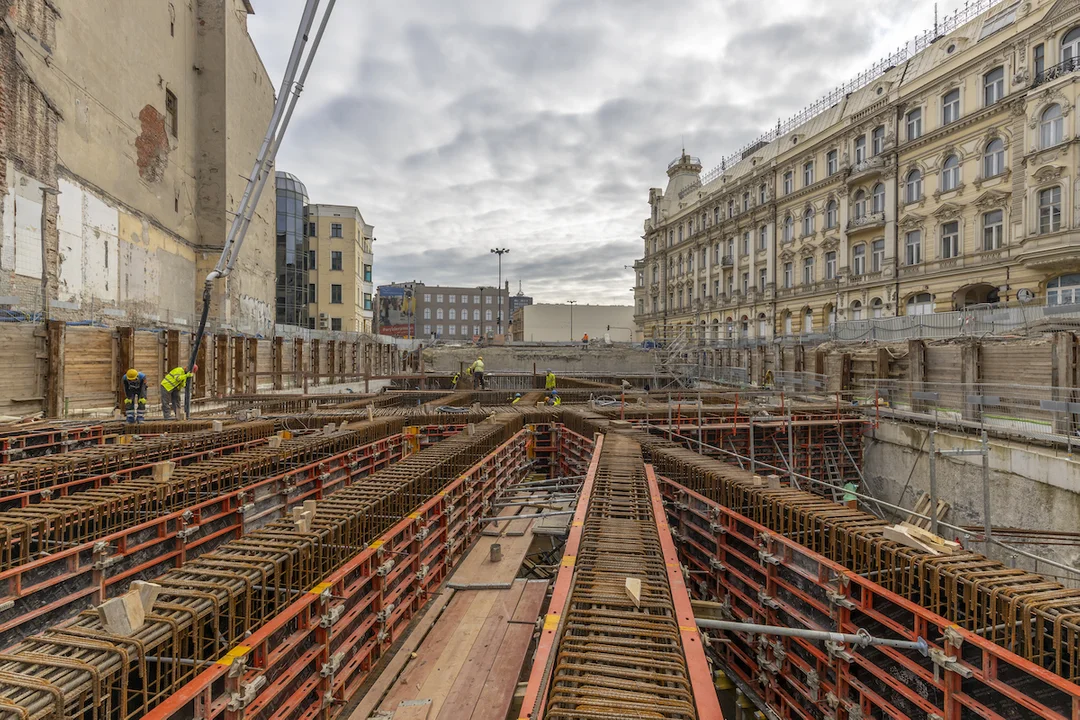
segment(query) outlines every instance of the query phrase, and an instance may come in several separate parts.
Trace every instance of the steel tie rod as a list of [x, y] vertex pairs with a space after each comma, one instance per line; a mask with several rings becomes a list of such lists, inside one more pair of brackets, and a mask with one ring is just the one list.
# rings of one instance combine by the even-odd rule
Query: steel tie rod
[[884, 646], [907, 650], [915, 650], [924, 656], [929, 656], [929, 646], [926, 640], [920, 636], [916, 641], [902, 640], [872, 636], [863, 629], [854, 634], [798, 628], [708, 619], [695, 618], [696, 625], [701, 628], [769, 635], [784, 636], [849, 644], [857, 647]]

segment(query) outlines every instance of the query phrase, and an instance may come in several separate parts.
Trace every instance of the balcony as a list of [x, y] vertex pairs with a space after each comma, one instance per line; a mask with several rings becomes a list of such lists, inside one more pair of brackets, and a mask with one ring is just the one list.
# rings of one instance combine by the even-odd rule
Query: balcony
[[733, 266], [733, 257], [730, 255], [724, 255], [721, 259], [721, 267], [729, 267]]
[[880, 174], [885, 166], [885, 157], [882, 155], [876, 155], [853, 165], [850, 170], [847, 180], [849, 184], [857, 180], [863, 180], [873, 175]]
[[853, 218], [847, 222], [847, 231], [849, 232], [865, 230], [884, 226], [886, 221], [884, 212], [878, 212], [876, 213], [870, 213], [859, 218]]
[[848, 284], [854, 286], [869, 284], [876, 282], [882, 279], [884, 272], [880, 271], [864, 273], [857, 275], [853, 274], [848, 276]]
[[1032, 87], [1033, 88], [1069, 74], [1080, 70], [1080, 58], [1071, 58], [1059, 64], [1045, 69], [1043, 72], [1036, 74]]

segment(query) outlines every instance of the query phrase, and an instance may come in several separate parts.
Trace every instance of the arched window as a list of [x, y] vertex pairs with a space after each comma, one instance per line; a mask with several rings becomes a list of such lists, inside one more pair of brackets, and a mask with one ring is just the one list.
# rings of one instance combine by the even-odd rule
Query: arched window
[[883, 315], [883, 301], [879, 298], [873, 298], [870, 304], [871, 316], [875, 319], [880, 319]]
[[1068, 32], [1064, 37], [1061, 44], [1061, 62], [1071, 61], [1076, 62], [1080, 57], [1080, 26]]
[[767, 335], [767, 321], [765, 313], [760, 313], [758, 317], [758, 325], [757, 336], [760, 338], [765, 338]]
[[693, 273], [693, 265], [694, 261], [692, 252], [688, 252], [687, 257], [687, 273]]
[[950, 155], [945, 160], [941, 175], [941, 192], [954, 190], [958, 187], [960, 180], [960, 166], [959, 161], [956, 155]]
[[922, 198], [922, 183], [921, 172], [917, 169], [911, 171], [907, 176], [905, 184], [905, 197], [907, 203], [919, 202]]
[[678, 258], [677, 262], [678, 274], [682, 276], [684, 269], [684, 262], [681, 254]]
[[784, 242], [788, 242], [793, 239], [794, 225], [793, 216], [789, 214], [785, 217], [783, 233], [783, 238]]
[[811, 309], [807, 308], [804, 314], [804, 321], [803, 332], [806, 334], [811, 334], [813, 331], [813, 313]]
[[812, 207], [807, 207], [804, 213], [803, 220], [803, 236], [811, 236], [815, 231], [815, 214]]
[[1040, 148], [1048, 148], [1054, 146], [1062, 142], [1063, 138], [1064, 130], [1062, 111], [1060, 105], [1056, 104], [1052, 104], [1043, 111], [1040, 120]]
[[881, 183], [877, 183], [872, 189], [872, 213], [883, 213], [885, 209], [885, 186]]
[[719, 319], [714, 319], [712, 322], [712, 331], [710, 339], [715, 340], [719, 340], [720, 338]]
[[947, 125], [959, 119], [960, 113], [960, 93], [959, 89], [955, 89], [942, 96], [942, 125]]
[[989, 106], [999, 101], [1004, 95], [1004, 72], [1002, 67], [998, 67], [985, 74], [983, 80], [984, 105]]
[[834, 200], [830, 200], [826, 209], [826, 228], [828, 229], [835, 228], [838, 223], [838, 203]]
[[851, 320], [855, 321], [859, 321], [863, 319], [863, 309], [861, 301], [855, 300], [850, 303], [850, 310]]
[[732, 318], [729, 316], [726, 320], [726, 337], [730, 340], [733, 336], [734, 330], [734, 323]]
[[1004, 145], [1002, 139], [994, 139], [987, 144], [984, 150], [984, 156], [983, 160], [984, 164], [983, 173], [985, 178], [989, 178], [1001, 174], [1004, 170]]
[[658, 283], [660, 279], [659, 274], [659, 268], [658, 264], [654, 264], [652, 270], [652, 283]]
[[740, 323], [740, 338], [747, 338], [749, 335], [749, 323], [747, 315], [742, 315]]
[[865, 217], [867, 208], [866, 201], [866, 196], [864, 191], [860, 190], [856, 192], [854, 199], [854, 218], [857, 220], [861, 219]]
[[759, 187], [759, 204], [764, 205], [767, 199], [767, 188], [765, 184], [761, 184]]
[[928, 315], [934, 313], [932, 296], [928, 293], [921, 293], [909, 297], [906, 304], [906, 315]]
[[1047, 283], [1047, 305], [1054, 306], [1080, 303], [1080, 274], [1069, 274], [1054, 278]]
[[783, 320], [783, 331], [785, 336], [790, 336], [793, 334], [792, 323], [792, 315], [789, 311], [784, 313]]

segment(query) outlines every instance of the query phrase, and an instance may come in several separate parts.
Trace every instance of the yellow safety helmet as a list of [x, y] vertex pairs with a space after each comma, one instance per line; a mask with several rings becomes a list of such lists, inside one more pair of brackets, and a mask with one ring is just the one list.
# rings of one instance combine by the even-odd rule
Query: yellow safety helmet
[[133, 381], [138, 378], [138, 371], [133, 368], [126, 371], [126, 378]]
[[478, 360], [482, 360], [483, 358], [482, 356], [478, 355]]

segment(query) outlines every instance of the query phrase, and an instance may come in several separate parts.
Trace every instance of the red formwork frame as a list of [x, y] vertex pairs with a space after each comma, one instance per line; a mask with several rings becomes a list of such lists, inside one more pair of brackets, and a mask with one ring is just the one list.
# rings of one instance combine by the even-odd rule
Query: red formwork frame
[[330, 720], [359, 689], [375, 664], [394, 643], [482, 530], [480, 519], [496, 494], [520, 473], [522, 463], [534, 449], [532, 428], [526, 428], [512, 437], [391, 528], [331, 576], [308, 592], [146, 716], [147, 720], [196, 717], [205, 720], [272, 717], [276, 720]]
[[[98, 605], [106, 599], [123, 593], [131, 580], [157, 575], [286, 513], [292, 507], [347, 486], [402, 456], [405, 449], [402, 434], [396, 434], [260, 481], [86, 543], [58, 551], [45, 557], [0, 573], [0, 603], [13, 603], [13, 613], [6, 611], [0, 626], [0, 647], [12, 646], [20, 637], [6, 637], [10, 631], [39, 618], [63, 619], [78, 612], [88, 604]], [[51, 600], [59, 591], [62, 596]]]
[[539, 639], [519, 716], [520, 720], [529, 720], [542, 718], [545, 706], [552, 667], [555, 660], [561, 620], [567, 608], [570, 599], [574, 574], [574, 563], [579, 547], [604, 440], [603, 434], [596, 434], [594, 442], [594, 449], [587, 473], [582, 485], [575, 513], [572, 519], [562, 558]]
[[16, 430], [0, 435], [0, 465], [25, 457], [31, 452], [51, 450], [55, 453], [64, 453], [75, 447], [91, 445], [99, 445], [105, 443], [104, 427], [99, 424], [63, 428], [58, 426], [24, 432]]
[[[58, 484], [50, 485], [0, 497], [0, 510], [19, 507], [24, 507], [53, 498], [63, 497], [74, 493], [102, 487], [128, 480], [138, 475], [150, 475], [156, 462], [134, 466]], [[219, 455], [231, 453], [269, 443], [269, 436], [225, 446], [207, 448], [169, 459], [178, 465], [185, 465]]]
[[1017, 718], [1048, 718], [1052, 720], [1080, 720], [1080, 687], [885, 589], [871, 581], [664, 477], [658, 478], [681, 561], [692, 574], [691, 590], [701, 599], [716, 601], [727, 619], [849, 633], [864, 629], [874, 634], [909, 640], [925, 639], [930, 645], [930, 657], [885, 647], [859, 649], [849, 646], [827, 646], [799, 638], [782, 638], [726, 633], [724, 642], [711, 644], [710, 650], [736, 683], [783, 719], [886, 717], [956, 719], [974, 717], [1002, 720]]
[[682, 566], [671, 533], [660, 492], [652, 465], [646, 465], [645, 469], [654, 516], [666, 566], [674, 611], [679, 623], [680, 635], [695, 704], [698, 720], [724, 720], [718, 697], [713, 682], [712, 671], [695, 621], [695, 617], [682, 571]]

